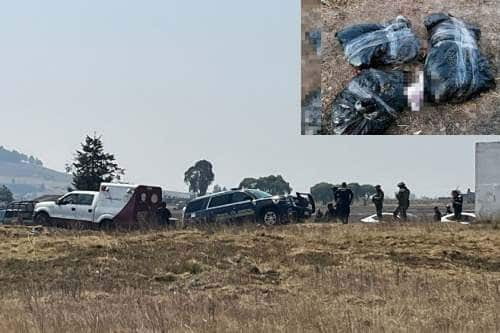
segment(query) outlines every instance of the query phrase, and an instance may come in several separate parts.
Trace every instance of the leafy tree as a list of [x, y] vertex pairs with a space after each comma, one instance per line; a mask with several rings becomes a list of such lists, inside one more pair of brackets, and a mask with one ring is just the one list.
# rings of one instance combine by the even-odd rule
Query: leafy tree
[[189, 187], [189, 191], [197, 194], [198, 195], [205, 195], [209, 186], [213, 181], [215, 179], [215, 175], [213, 171], [213, 166], [209, 161], [205, 160], [201, 160], [197, 162], [186, 171], [184, 175], [184, 181]]
[[124, 173], [124, 169], [120, 168], [116, 162], [114, 155], [104, 152], [103, 143], [101, 137], [95, 135], [91, 137], [87, 135], [84, 143], [81, 144], [81, 150], [77, 150], [75, 160], [67, 170], [72, 172], [73, 178], [73, 186], [79, 190], [88, 190], [97, 191], [102, 182], [110, 182], [114, 180], [119, 180]]
[[289, 183], [285, 181], [281, 175], [272, 175], [265, 177], [261, 177], [257, 179], [253, 178], [246, 178], [241, 181], [239, 187], [242, 188], [256, 188], [274, 195], [278, 195], [289, 194], [292, 190]]
[[0, 188], [0, 202], [4, 202], [9, 203], [13, 201], [14, 201], [13, 193], [10, 190], [7, 186], [3, 185]]
[[313, 197], [316, 201], [321, 202], [325, 204], [334, 200], [334, 196], [332, 188], [334, 187], [334, 185], [329, 183], [323, 182], [321, 182], [311, 187], [310, 191]]
[[250, 178], [245, 178], [240, 182], [239, 187], [240, 188], [255, 189], [259, 188], [259, 181], [258, 179], [249, 177]]
[[[361, 185], [358, 183], [349, 183], [347, 186], [352, 190], [353, 194], [353, 198], [355, 201], [359, 201], [360, 199], [365, 197], [366, 193], [369, 196], [375, 193], [376, 191], [374, 186], [369, 184], [365, 184]], [[335, 186], [340, 188], [342, 186], [339, 184], [335, 185], [329, 185], [331, 186]], [[313, 189], [314, 188], [311, 188], [311, 194]], [[317, 199], [321, 201], [323, 200], [319, 199]]]
[[360, 195], [364, 197], [366, 195], [370, 196], [376, 193], [376, 190], [374, 186], [369, 184], [364, 184], [360, 186]]
[[362, 197], [361, 191], [361, 187], [359, 183], [349, 183], [348, 186], [352, 191], [353, 193], [353, 199], [357, 201]]

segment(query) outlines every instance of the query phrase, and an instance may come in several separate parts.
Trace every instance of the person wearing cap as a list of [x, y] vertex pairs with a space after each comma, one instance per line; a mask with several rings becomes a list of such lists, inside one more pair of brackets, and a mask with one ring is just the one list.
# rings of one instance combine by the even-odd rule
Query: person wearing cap
[[383, 210], [384, 194], [383, 190], [381, 189], [381, 185], [376, 185], [375, 188], [376, 192], [372, 197], [372, 201], [374, 204], [376, 209], [376, 213], [379, 220], [383, 220], [383, 216], [382, 212]]
[[396, 185], [399, 187], [399, 190], [396, 194], [396, 198], [398, 202], [398, 205], [396, 209], [393, 214], [395, 218], [399, 216], [403, 221], [407, 221], [407, 209], [409, 208], [410, 202], [410, 191], [406, 186], [405, 182], [401, 182]]
[[457, 221], [461, 219], [462, 208], [463, 204], [463, 197], [458, 190], [454, 190], [451, 192], [452, 198], [452, 203], [454, 218]]
[[350, 206], [353, 200], [353, 193], [351, 189], [347, 187], [347, 183], [343, 182], [340, 187], [335, 193], [335, 197], [337, 216], [343, 224], [348, 224], [348, 221], [350, 213]]

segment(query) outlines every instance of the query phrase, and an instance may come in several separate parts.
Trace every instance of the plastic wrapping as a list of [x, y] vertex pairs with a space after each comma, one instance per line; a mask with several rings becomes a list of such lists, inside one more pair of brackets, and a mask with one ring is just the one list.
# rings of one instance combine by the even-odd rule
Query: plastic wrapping
[[401, 71], [394, 71], [386, 72], [374, 69], [364, 70], [351, 81], [348, 85], [334, 100], [332, 111], [332, 123], [334, 134], [348, 135], [378, 134], [382, 134], [399, 115], [408, 103], [405, 93], [405, 74]]
[[399, 16], [394, 20], [390, 21], [386, 24], [360, 24], [347, 27], [341, 31], [335, 34], [344, 49], [344, 52], [350, 64], [356, 67], [367, 67], [379, 64], [389, 64], [409, 62], [418, 57], [421, 44], [411, 29], [411, 23], [405, 16]]
[[478, 44], [481, 34], [480, 29], [464, 22], [448, 14], [442, 13], [434, 13], [425, 18], [425, 25], [429, 34], [429, 45], [430, 49], [425, 64], [425, 90], [427, 99], [432, 102], [452, 102], [457, 103], [465, 101], [495, 86], [495, 82], [489, 62], [480, 52]]

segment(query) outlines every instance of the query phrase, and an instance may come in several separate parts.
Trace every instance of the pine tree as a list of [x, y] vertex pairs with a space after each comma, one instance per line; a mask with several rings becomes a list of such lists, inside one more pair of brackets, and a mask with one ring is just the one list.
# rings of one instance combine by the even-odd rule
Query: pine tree
[[73, 186], [79, 190], [86, 190], [97, 191], [102, 182], [110, 182], [114, 180], [119, 180], [120, 176], [124, 174], [124, 169], [119, 168], [116, 162], [113, 154], [105, 153], [101, 136], [95, 136], [91, 137], [87, 135], [84, 143], [81, 144], [81, 150], [77, 150], [75, 158], [71, 168], [73, 177]]

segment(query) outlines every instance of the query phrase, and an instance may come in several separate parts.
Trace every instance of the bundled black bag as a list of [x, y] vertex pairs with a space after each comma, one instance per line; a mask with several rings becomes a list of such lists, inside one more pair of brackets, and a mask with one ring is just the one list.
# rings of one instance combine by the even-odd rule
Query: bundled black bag
[[427, 99], [432, 102], [449, 102], [460, 103], [494, 87], [495, 82], [489, 62], [481, 53], [478, 46], [481, 34], [480, 29], [445, 13], [436, 13], [428, 16], [424, 22], [429, 34], [429, 44], [430, 48], [425, 65], [425, 91]]
[[367, 67], [379, 64], [389, 64], [409, 62], [417, 58], [420, 48], [420, 42], [412, 31], [410, 22], [405, 16], [399, 16], [394, 20], [390, 21], [386, 24], [361, 24], [349, 26], [341, 31], [336, 33], [336, 37], [339, 41], [350, 64], [356, 67]]
[[348, 85], [334, 100], [332, 111], [332, 122], [334, 134], [351, 135], [374, 134], [382, 134], [398, 116], [408, 103], [405, 93], [405, 74], [401, 71], [394, 71], [386, 72], [374, 69], [364, 70], [352, 80]]

